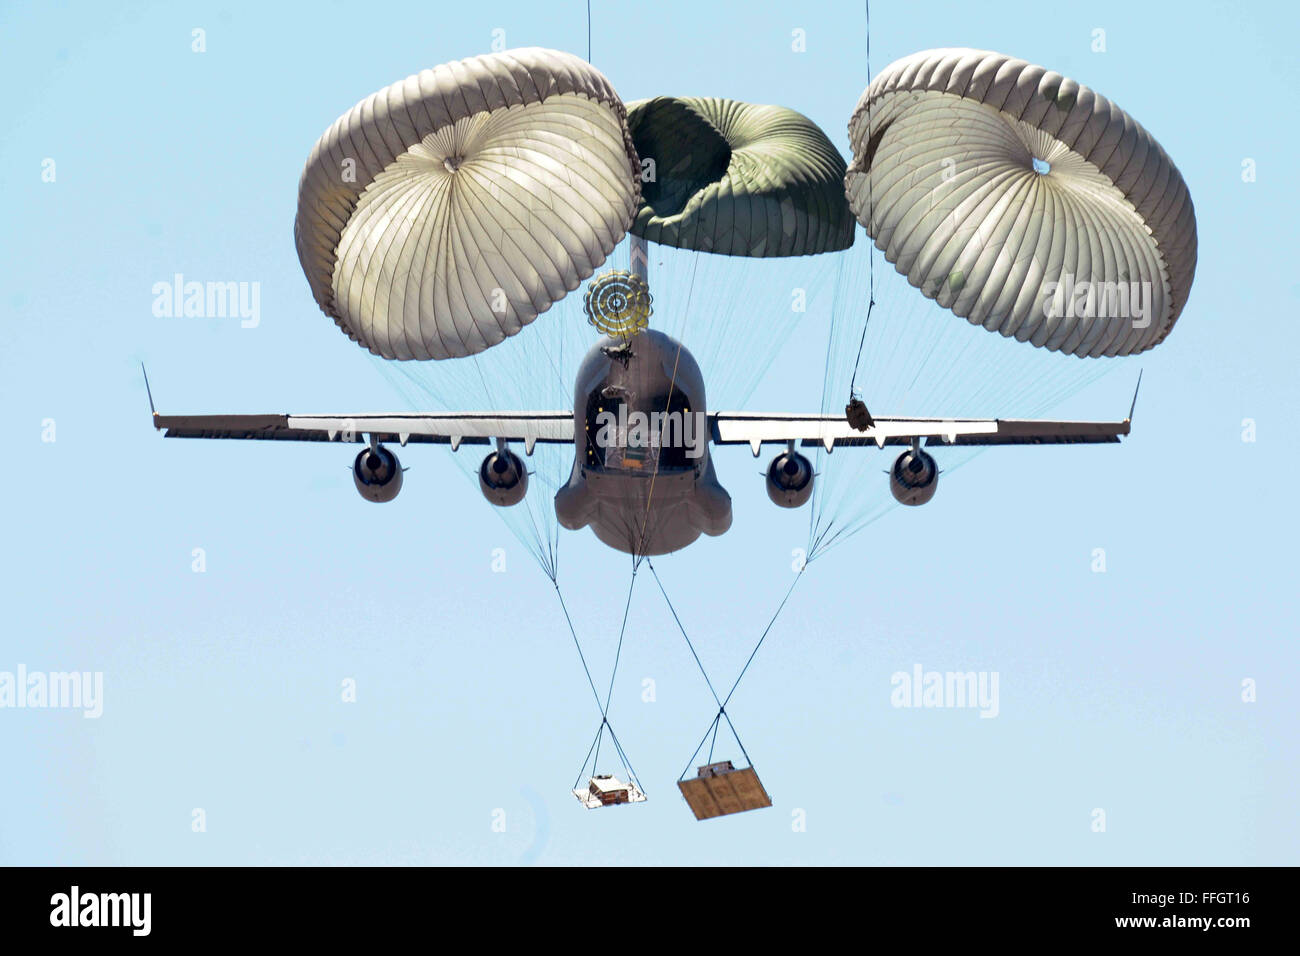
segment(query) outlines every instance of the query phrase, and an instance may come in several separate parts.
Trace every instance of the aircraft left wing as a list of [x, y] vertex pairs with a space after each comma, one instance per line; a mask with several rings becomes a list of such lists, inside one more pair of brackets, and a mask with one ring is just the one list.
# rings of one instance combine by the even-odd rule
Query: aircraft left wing
[[265, 414], [231, 415], [153, 415], [154, 427], [165, 432], [165, 437], [295, 441], [396, 442], [404, 446], [411, 442], [449, 444], [454, 450], [462, 444], [488, 444], [498, 439], [523, 443], [529, 455], [536, 443], [573, 443], [573, 413], [569, 411], [538, 412], [482, 412], [327, 415]]
[[829, 451], [840, 445], [909, 445], [923, 441], [927, 445], [997, 445], [1115, 443], [1130, 433], [1131, 419], [1115, 422], [993, 419], [877, 418], [873, 427], [861, 432], [853, 428], [843, 415], [807, 415], [719, 412], [710, 416], [711, 438], [716, 445], [748, 444], [757, 457], [763, 444], [786, 444], [793, 442], [807, 446], [823, 445]]

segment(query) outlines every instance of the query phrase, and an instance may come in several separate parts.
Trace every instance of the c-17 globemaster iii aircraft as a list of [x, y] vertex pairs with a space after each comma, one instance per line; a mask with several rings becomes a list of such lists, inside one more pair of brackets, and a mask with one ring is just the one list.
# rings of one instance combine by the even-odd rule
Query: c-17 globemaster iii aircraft
[[927, 503], [935, 493], [940, 468], [927, 449], [934, 446], [1114, 443], [1129, 433], [1131, 417], [1116, 422], [997, 419], [874, 418], [865, 429], [855, 428], [845, 416], [708, 411], [703, 376], [691, 353], [675, 339], [651, 329], [629, 338], [603, 337], [586, 355], [575, 378], [573, 410], [327, 415], [154, 415], [154, 423], [167, 437], [366, 442], [353, 464], [353, 479], [362, 496], [374, 502], [390, 502], [402, 488], [403, 470], [389, 444], [495, 445], [479, 468], [480, 490], [493, 505], [510, 508], [525, 499], [529, 470], [512, 445], [531, 455], [537, 443], [574, 444], [572, 475], [554, 497], [558, 523], [574, 531], [588, 526], [607, 546], [634, 555], [658, 555], [684, 548], [703, 534], [717, 536], [728, 530], [732, 520], [731, 498], [717, 478], [708, 445], [749, 445], [757, 458], [763, 445], [783, 445], [766, 470], [767, 491], [774, 504], [792, 509], [808, 502], [815, 478], [812, 462], [798, 447], [906, 446], [888, 471], [891, 491], [898, 501], [909, 506]]

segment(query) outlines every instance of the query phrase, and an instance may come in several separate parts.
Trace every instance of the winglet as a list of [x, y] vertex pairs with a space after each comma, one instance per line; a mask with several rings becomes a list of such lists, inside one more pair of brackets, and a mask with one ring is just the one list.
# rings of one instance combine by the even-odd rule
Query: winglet
[[147, 394], [149, 401], [151, 413], [156, 420], [157, 414], [147, 376], [147, 372], [142, 361], [141, 363], [141, 367]]
[[1142, 377], [1142, 370], [1140, 370], [1138, 379], [1128, 416], [1126, 420], [1131, 423], [1135, 408]]

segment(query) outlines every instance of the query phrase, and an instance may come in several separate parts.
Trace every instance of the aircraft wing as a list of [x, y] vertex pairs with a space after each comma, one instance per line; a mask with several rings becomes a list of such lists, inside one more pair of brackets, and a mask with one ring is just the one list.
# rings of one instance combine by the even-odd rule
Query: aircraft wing
[[406, 413], [334, 415], [258, 414], [238, 415], [161, 415], [154, 411], [154, 424], [166, 437], [295, 441], [396, 442], [404, 446], [411, 442], [449, 444], [454, 450], [462, 444], [488, 444], [498, 439], [522, 442], [530, 455], [536, 443], [573, 443], [573, 415], [572, 411], [508, 412]]
[[[370, 413], [346, 415], [249, 414], [239, 415], [153, 415], [154, 424], [166, 437], [295, 441], [389, 442], [449, 444], [454, 450], [462, 444], [488, 444], [498, 439], [523, 443], [530, 454], [536, 443], [573, 443], [573, 412], [540, 412]], [[763, 444], [823, 445], [829, 450], [842, 445], [909, 445], [921, 440], [928, 445], [985, 445], [1115, 443], [1130, 432], [1130, 421], [1111, 422], [993, 419], [878, 418], [867, 431], [854, 430], [843, 416], [720, 412], [708, 416], [712, 442], [719, 445], [748, 444], [757, 456]]]
[[792, 441], [807, 446], [823, 445], [828, 451], [840, 445], [908, 445], [924, 440], [925, 445], [1017, 445], [1040, 444], [1115, 443], [1130, 432], [1130, 419], [1114, 422], [995, 419], [878, 418], [873, 426], [862, 432], [853, 428], [843, 415], [813, 415], [719, 412], [710, 416], [711, 438], [716, 445], [748, 444], [757, 457], [763, 444], [787, 444]]

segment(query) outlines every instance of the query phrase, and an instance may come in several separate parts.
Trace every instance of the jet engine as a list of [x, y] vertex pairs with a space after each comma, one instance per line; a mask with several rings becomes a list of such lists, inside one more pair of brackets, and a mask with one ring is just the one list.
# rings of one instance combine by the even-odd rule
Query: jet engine
[[939, 471], [933, 457], [917, 446], [897, 457], [890, 471], [890, 489], [896, 500], [905, 505], [915, 506], [925, 504], [933, 498], [936, 490]]
[[359, 493], [367, 500], [380, 503], [392, 501], [398, 494], [402, 486], [403, 472], [398, 457], [382, 445], [362, 450], [356, 457], [353, 469], [354, 482]]
[[775, 456], [767, 469], [766, 486], [769, 497], [776, 505], [786, 508], [797, 508], [806, 503], [812, 494], [814, 476], [812, 464], [808, 458], [792, 449]]
[[498, 449], [485, 457], [479, 471], [480, 487], [487, 500], [496, 506], [507, 507], [515, 505], [524, 499], [528, 486], [528, 473], [524, 464], [519, 457], [507, 449]]

